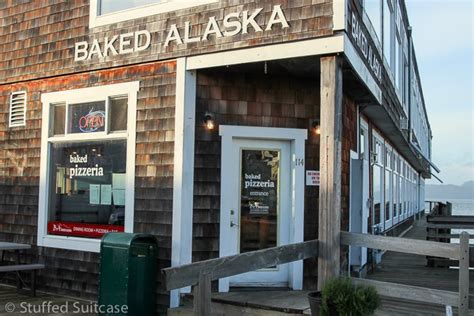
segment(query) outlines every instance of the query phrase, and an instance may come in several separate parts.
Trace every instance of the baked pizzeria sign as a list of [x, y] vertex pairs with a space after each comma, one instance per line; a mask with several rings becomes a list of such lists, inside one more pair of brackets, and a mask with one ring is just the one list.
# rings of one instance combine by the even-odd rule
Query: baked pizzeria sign
[[[290, 27], [288, 22], [280, 5], [275, 5], [269, 18], [265, 21], [265, 25], [258, 25], [257, 20], [262, 14], [263, 8], [258, 8], [252, 11], [244, 11], [229, 13], [223, 18], [222, 22], [218, 22], [214, 16], [209, 17], [206, 27], [201, 35], [192, 37], [194, 27], [187, 20], [181, 27], [181, 33], [178, 24], [172, 24], [166, 32], [165, 40], [162, 46], [167, 47], [172, 44], [181, 45], [192, 43], [207, 42], [212, 36], [216, 38], [231, 37], [241, 34], [247, 34], [250, 32], [267, 32], [272, 30], [274, 26], [279, 25], [284, 29]], [[149, 49], [153, 39], [153, 34], [146, 30], [139, 30], [139, 31], [116, 35], [102, 39], [93, 39], [92, 44], [86, 41], [76, 42], [75, 45], [74, 60], [79, 61], [90, 60], [94, 58], [102, 59], [109, 56], [122, 55], [129, 54]]]

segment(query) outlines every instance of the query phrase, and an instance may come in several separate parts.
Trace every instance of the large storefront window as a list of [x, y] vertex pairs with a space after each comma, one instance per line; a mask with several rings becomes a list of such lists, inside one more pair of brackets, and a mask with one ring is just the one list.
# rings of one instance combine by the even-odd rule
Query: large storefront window
[[133, 225], [134, 180], [135, 116], [138, 82], [119, 84], [43, 94], [42, 158], [41, 165], [40, 208], [38, 223], [38, 245], [80, 250], [98, 251], [100, 238], [107, 232], [132, 231]]
[[50, 188], [50, 195], [48, 226], [48, 234], [97, 238], [102, 236], [104, 232], [117, 232], [124, 231], [125, 200], [126, 160], [126, 140], [121, 140], [96, 142], [56, 143], [51, 145]]

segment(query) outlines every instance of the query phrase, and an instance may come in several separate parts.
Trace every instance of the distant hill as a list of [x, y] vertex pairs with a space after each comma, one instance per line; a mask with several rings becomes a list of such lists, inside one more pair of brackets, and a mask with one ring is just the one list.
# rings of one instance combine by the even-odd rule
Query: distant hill
[[425, 187], [425, 200], [442, 200], [447, 199], [445, 200], [454, 199], [474, 199], [474, 181], [468, 181], [461, 185], [452, 185], [448, 184], [446, 185], [442, 184], [438, 185], [427, 184]]

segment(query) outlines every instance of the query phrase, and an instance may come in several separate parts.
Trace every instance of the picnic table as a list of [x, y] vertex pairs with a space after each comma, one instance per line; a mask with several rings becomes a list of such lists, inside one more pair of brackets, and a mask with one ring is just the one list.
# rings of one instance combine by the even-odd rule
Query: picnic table
[[[0, 264], [0, 273], [15, 272], [17, 277], [17, 290], [19, 293], [22, 289], [23, 282], [20, 275], [20, 271], [31, 271], [31, 277], [30, 292], [32, 296], [36, 296], [36, 274], [37, 270], [44, 269], [44, 264], [21, 264], [20, 258], [21, 254], [21, 250], [26, 250], [31, 249], [31, 245], [27, 244], [14, 243], [8, 242], [0, 242], [0, 251], [2, 252]], [[13, 251], [16, 253], [16, 257], [15, 264], [11, 265], [5, 265], [4, 256], [6, 251]]]

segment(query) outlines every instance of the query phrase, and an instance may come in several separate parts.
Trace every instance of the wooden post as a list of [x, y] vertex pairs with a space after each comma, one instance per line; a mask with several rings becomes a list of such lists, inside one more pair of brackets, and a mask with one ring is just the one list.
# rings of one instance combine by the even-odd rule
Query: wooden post
[[197, 285], [194, 290], [194, 300], [193, 305], [194, 311], [194, 315], [201, 316], [207, 316], [211, 315], [211, 278], [210, 274], [206, 273], [199, 273], [199, 281]]
[[462, 232], [460, 236], [460, 248], [459, 271], [459, 315], [464, 316], [468, 314], [469, 302], [469, 248], [469, 234], [466, 232]]
[[319, 216], [319, 243], [318, 270], [318, 289], [321, 290], [328, 278], [338, 276], [340, 272], [340, 249], [341, 201], [342, 125], [342, 78], [341, 61], [338, 56], [327, 56], [320, 59], [321, 70], [321, 85], [320, 124], [321, 128], [320, 141], [320, 169]]

